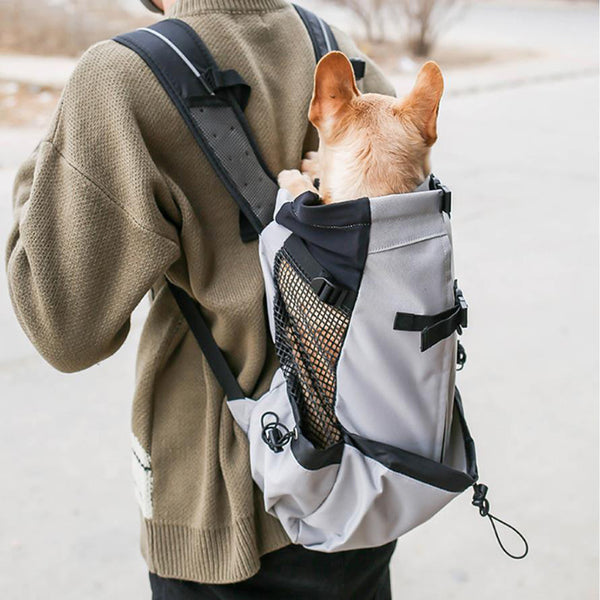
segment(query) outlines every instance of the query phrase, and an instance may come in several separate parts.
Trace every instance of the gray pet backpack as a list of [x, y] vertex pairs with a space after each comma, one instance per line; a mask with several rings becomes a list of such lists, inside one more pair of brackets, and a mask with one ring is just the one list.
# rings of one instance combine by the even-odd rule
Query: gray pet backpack
[[[432, 174], [412, 193], [323, 205], [311, 191], [294, 198], [279, 187], [260, 156], [243, 113], [251, 90], [237, 71], [221, 71], [198, 35], [183, 21], [169, 19], [115, 39], [141, 56], [164, 87], [211, 164], [240, 209], [240, 234], [245, 242], [258, 238], [270, 331], [281, 363], [268, 392], [256, 400], [245, 396], [204, 320], [201, 307], [181, 289], [169, 283], [172, 293], [224, 391], [233, 417], [248, 437], [252, 477], [263, 493], [265, 509], [280, 520], [291, 541], [310, 549], [328, 552], [383, 545], [422, 523], [470, 486], [474, 489], [473, 502], [490, 521], [498, 538], [495, 522], [506, 524], [490, 514], [486, 487], [478, 482], [475, 448], [466, 423], [454, 377], [467, 358], [457, 338], [467, 324], [467, 305], [455, 279], [450, 224], [450, 192]], [[315, 15], [296, 6], [311, 39], [317, 59], [338, 47], [330, 27]], [[365, 62], [351, 58], [357, 80], [364, 74]]]

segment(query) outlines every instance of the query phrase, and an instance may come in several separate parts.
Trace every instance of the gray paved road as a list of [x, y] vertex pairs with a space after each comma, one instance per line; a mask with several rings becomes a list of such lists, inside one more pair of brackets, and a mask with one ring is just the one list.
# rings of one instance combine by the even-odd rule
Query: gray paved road
[[[439, 143], [434, 152], [434, 170], [454, 188], [454, 225], [457, 270], [471, 307], [471, 325], [463, 338], [470, 359], [459, 380], [478, 450], [482, 480], [490, 484], [493, 512], [518, 524], [529, 537], [533, 552], [526, 562], [513, 563], [498, 551], [487, 522], [479, 518], [465, 495], [427, 524], [400, 540], [393, 562], [394, 597], [415, 600], [449, 600], [461, 598], [537, 600], [592, 599], [597, 597], [598, 458], [597, 429], [598, 155], [598, 78], [593, 75], [577, 75], [573, 65], [573, 77], [447, 97], [442, 106]], [[11, 316], [3, 273], [0, 278], [0, 470], [4, 477], [0, 494], [0, 597], [21, 600], [141, 599], [148, 597], [145, 570], [137, 551], [137, 514], [129, 477], [128, 424], [136, 340], [143, 317], [143, 307], [135, 316], [132, 334], [118, 355], [79, 375], [59, 375], [37, 357]], [[5, 240], [11, 221], [9, 194], [15, 166], [40, 132], [4, 132], [0, 132], [0, 238]], [[597, 17], [591, 7], [587, 18]]]

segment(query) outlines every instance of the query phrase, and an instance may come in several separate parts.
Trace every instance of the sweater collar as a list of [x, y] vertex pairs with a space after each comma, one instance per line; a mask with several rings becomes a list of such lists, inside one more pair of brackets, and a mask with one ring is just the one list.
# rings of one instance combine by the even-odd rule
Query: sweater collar
[[288, 0], [178, 0], [166, 13], [166, 17], [178, 18], [206, 12], [227, 12], [246, 13], [265, 12], [280, 9], [289, 6]]

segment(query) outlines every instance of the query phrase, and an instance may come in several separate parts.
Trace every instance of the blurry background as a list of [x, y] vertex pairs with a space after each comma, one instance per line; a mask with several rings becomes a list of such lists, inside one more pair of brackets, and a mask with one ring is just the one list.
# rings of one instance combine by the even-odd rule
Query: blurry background
[[[407, 91], [424, 56], [438, 60], [446, 77], [446, 91], [440, 111], [439, 140], [432, 153], [435, 172], [454, 192], [453, 221], [458, 275], [470, 306], [470, 325], [462, 339], [470, 358], [458, 381], [478, 447], [481, 480], [490, 485], [491, 511], [517, 525], [529, 538], [532, 554], [523, 562], [510, 561], [497, 548], [488, 522], [478, 516], [467, 493], [428, 523], [400, 539], [393, 563], [394, 597], [415, 600], [459, 599], [590, 600], [598, 597], [598, 337], [598, 6], [592, 1], [542, 0], [331, 0], [302, 3], [353, 34], [363, 49], [379, 61], [401, 94]], [[129, 471], [129, 418], [137, 340], [146, 307], [144, 302], [133, 316], [131, 335], [118, 355], [85, 372], [69, 376], [55, 372], [38, 357], [12, 316], [3, 269], [0, 287], [0, 598], [82, 600], [148, 598], [147, 572], [137, 550], [138, 518]], [[76, 60], [91, 43], [152, 21], [136, 0], [0, 0], [0, 238], [4, 243], [12, 223], [11, 188], [17, 166], [38, 143]]]

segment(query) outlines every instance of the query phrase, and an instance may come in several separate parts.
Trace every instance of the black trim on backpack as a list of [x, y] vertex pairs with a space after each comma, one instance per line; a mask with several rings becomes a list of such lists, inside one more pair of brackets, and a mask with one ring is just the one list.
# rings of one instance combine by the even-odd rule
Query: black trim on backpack
[[450, 189], [446, 186], [442, 184], [440, 180], [432, 173], [429, 179], [429, 190], [441, 190], [441, 199], [440, 210], [446, 213], [449, 217], [451, 216], [452, 198], [452, 193]]
[[[460, 392], [455, 388], [454, 404], [455, 414], [458, 418], [464, 443], [466, 472], [455, 469], [445, 464], [387, 444], [366, 439], [345, 430], [343, 441], [325, 449], [317, 449], [298, 431], [291, 444], [295, 459], [306, 469], [314, 470], [341, 463], [345, 445], [352, 446], [366, 456], [378, 462], [388, 469], [439, 489], [454, 493], [462, 492], [478, 481], [478, 475], [475, 446], [466, 422]], [[295, 418], [298, 423], [298, 414], [293, 402], [291, 403]]]
[[326, 303], [351, 312], [355, 304], [357, 296], [356, 291], [349, 289], [338, 283], [331, 273], [324, 268], [311, 254], [304, 240], [293, 233], [284, 242], [283, 249], [292, 260], [296, 268], [300, 271], [320, 300]]
[[296, 460], [300, 465], [309, 470], [318, 470], [336, 464], [340, 464], [342, 459], [345, 443], [341, 441], [325, 449], [317, 448], [303, 435], [301, 431], [298, 431], [297, 436], [291, 443], [291, 449]]
[[322, 204], [317, 194], [306, 192], [294, 200], [283, 205], [276, 216], [276, 221], [291, 231], [302, 239], [309, 253], [320, 267], [329, 273], [333, 278], [332, 282], [357, 293], [368, 252], [371, 221], [370, 203], [368, 198], [326, 205]]
[[364, 78], [366, 70], [366, 62], [362, 59], [353, 57], [349, 59], [351, 63], [355, 77], [355, 80], [358, 82]]
[[454, 403], [464, 441], [465, 454], [467, 469], [466, 473], [425, 457], [386, 444], [365, 439], [355, 434], [347, 434], [347, 442], [354, 446], [363, 454], [375, 460], [391, 470], [426, 484], [451, 492], [458, 493], [465, 490], [476, 482], [478, 478], [474, 443], [469, 431], [464, 415], [459, 389], [455, 389]]

